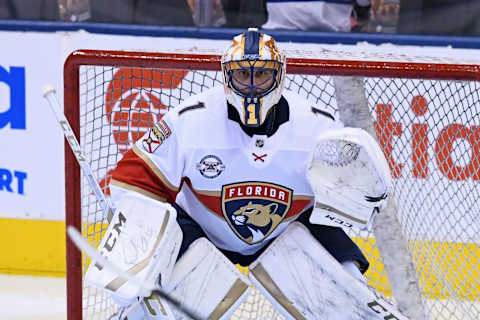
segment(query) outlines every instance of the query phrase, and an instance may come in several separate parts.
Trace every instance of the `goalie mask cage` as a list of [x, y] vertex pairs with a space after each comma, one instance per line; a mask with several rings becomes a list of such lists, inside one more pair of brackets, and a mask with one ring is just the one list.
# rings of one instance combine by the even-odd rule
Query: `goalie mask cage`
[[[291, 90], [305, 97], [317, 107], [338, 115], [340, 107], [337, 96], [343, 88], [334, 82], [338, 75], [361, 80], [361, 94], [367, 103], [370, 119], [393, 174], [393, 201], [396, 207], [395, 218], [400, 224], [402, 236], [408, 249], [408, 260], [414, 261], [414, 278], [401, 280], [416, 282], [422, 297], [411, 304], [421, 304], [427, 319], [480, 319], [480, 221], [480, 104], [479, 67], [475, 65], [433, 61], [409, 62], [343, 58], [338, 55], [327, 59], [301, 55], [287, 60], [286, 90]], [[71, 54], [66, 62], [64, 72], [64, 98], [66, 115], [104, 192], [108, 193], [109, 171], [138, 138], [170, 108], [174, 108], [187, 97], [215, 85], [221, 85], [220, 56], [216, 54], [159, 53], [81, 50]], [[67, 143], [65, 147], [66, 181], [66, 224], [81, 228], [83, 236], [97, 246], [108, 224]], [[115, 305], [107, 294], [84, 285], [81, 280], [89, 262], [67, 239], [67, 319], [105, 319], [115, 311]], [[377, 249], [374, 232], [354, 232], [350, 230], [349, 234], [364, 252], [371, 264], [366, 276], [369, 284], [394, 302], [389, 279], [396, 275], [385, 270], [381, 251]], [[258, 291], [254, 291], [234, 315], [232, 319], [282, 319]]]

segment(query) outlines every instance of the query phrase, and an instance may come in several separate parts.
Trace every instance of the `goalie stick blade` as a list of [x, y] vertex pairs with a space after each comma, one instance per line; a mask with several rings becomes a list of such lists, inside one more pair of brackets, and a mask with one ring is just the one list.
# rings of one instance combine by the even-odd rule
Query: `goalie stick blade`
[[156, 287], [151, 288], [129, 274], [121, 270], [113, 263], [107, 260], [99, 254], [97, 250], [87, 242], [76, 228], [72, 226], [67, 226], [67, 233], [69, 237], [79, 250], [83, 252], [98, 264], [111, 271], [118, 274], [119, 277], [123, 277], [136, 284], [146, 292], [150, 292], [165, 300], [187, 316], [194, 320], [202, 320], [197, 314], [181, 304], [181, 303], [163, 291], [163, 289]]

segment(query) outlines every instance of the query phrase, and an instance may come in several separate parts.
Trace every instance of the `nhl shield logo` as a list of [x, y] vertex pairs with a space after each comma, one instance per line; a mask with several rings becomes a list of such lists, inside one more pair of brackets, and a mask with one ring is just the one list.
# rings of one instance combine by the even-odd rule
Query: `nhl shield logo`
[[238, 237], [247, 243], [252, 244], [260, 242], [271, 234], [286, 216], [291, 206], [292, 198], [292, 190], [283, 186], [269, 183], [257, 182], [246, 182], [226, 185], [222, 187], [221, 201], [222, 207], [222, 213], [232, 229]]

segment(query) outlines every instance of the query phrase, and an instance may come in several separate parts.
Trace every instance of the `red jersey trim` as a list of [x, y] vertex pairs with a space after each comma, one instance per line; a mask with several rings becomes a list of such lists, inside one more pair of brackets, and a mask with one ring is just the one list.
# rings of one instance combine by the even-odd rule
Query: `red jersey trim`
[[170, 191], [177, 192], [179, 191], [179, 187], [177, 187], [170, 183], [163, 173], [147, 155], [141, 151], [142, 150], [135, 145], [134, 145], [132, 149], [136, 156], [143, 160], [143, 161], [148, 168], [162, 181], [162, 184], [166, 186]]
[[110, 182], [111, 185], [114, 186], [127, 190], [134, 191], [148, 197], [158, 201], [167, 202], [167, 198], [158, 195], [158, 194], [151, 192], [139, 187], [131, 185], [130, 184], [119, 181], [112, 179]]
[[126, 187], [131, 190], [135, 189], [135, 191], [143, 190], [143, 193], [149, 194], [165, 200], [170, 203], [174, 203], [179, 189], [174, 187], [159, 170], [158, 168], [155, 168], [153, 162], [144, 155], [135, 147], [128, 151], [120, 161], [119, 161], [116, 168], [111, 172], [112, 176], [112, 180], [115, 180], [117, 185]]

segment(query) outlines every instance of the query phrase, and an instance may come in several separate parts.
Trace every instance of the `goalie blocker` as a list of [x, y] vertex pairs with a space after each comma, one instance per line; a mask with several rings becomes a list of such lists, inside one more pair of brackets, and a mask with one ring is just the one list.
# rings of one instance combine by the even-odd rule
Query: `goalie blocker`
[[[176, 211], [171, 205], [151, 199], [136, 193], [127, 193], [119, 201], [114, 215], [98, 248], [101, 255], [129, 274], [136, 277], [139, 281], [151, 285], [148, 287], [155, 287], [159, 283], [163, 288], [171, 275], [179, 252], [183, 236], [180, 228], [176, 220]], [[152, 292], [142, 292], [138, 285], [99, 265], [92, 261], [85, 275], [85, 280], [88, 285], [104, 290], [112, 294], [113, 298], [121, 305], [131, 304], [137, 297], [148, 297]]]
[[381, 149], [373, 137], [365, 131], [359, 128], [350, 128], [346, 127], [325, 132], [318, 137], [316, 145], [309, 158], [307, 176], [315, 197], [315, 205], [310, 219], [310, 223], [349, 227], [356, 227], [360, 229], [369, 228], [375, 214], [385, 206], [387, 197], [391, 187], [391, 177], [389, 167]]

